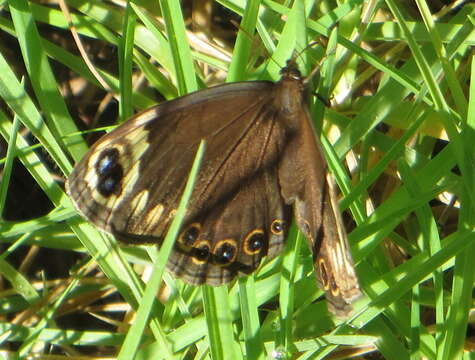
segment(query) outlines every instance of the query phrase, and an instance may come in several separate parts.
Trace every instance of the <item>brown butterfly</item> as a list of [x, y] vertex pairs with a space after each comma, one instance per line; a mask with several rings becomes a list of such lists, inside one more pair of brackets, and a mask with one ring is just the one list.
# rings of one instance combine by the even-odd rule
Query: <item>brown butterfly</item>
[[126, 243], [152, 243], [161, 244], [176, 210], [201, 138], [206, 140], [206, 150], [184, 221], [184, 225], [166, 267], [178, 277], [191, 284], [223, 285], [241, 273], [249, 274], [255, 270], [264, 256], [271, 258], [281, 253], [293, 215], [300, 229], [307, 238], [314, 256], [314, 265], [320, 285], [325, 290], [330, 310], [338, 316], [346, 316], [351, 309], [351, 302], [361, 294], [346, 235], [339, 212], [332, 178], [329, 174], [319, 141], [315, 134], [304, 95], [304, 82], [294, 62], [288, 61], [278, 82], [258, 81], [229, 83], [203, 90], [169, 101], [140, 113], [99, 140], [76, 166], [66, 184], [67, 191], [79, 212], [89, 221]]

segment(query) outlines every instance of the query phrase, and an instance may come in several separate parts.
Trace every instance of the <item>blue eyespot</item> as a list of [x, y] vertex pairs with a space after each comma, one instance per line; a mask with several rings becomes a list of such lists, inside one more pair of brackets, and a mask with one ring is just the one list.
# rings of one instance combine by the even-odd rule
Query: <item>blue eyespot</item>
[[115, 159], [110, 156], [106, 156], [102, 158], [101, 157], [97, 164], [97, 172], [100, 174], [108, 173], [115, 164], [116, 166]]
[[237, 248], [228, 242], [224, 242], [221, 246], [218, 247], [215, 251], [216, 262], [221, 265], [225, 265], [230, 263], [234, 261], [236, 254]]
[[210, 250], [208, 246], [204, 244], [196, 248], [193, 248], [193, 255], [197, 260], [202, 261], [206, 261], [208, 258], [210, 254]]
[[119, 151], [115, 148], [105, 150], [101, 153], [97, 162], [96, 163], [96, 172], [99, 178], [98, 183], [98, 190], [101, 195], [105, 197], [108, 197], [114, 193], [119, 194], [124, 173], [122, 167], [119, 161]]

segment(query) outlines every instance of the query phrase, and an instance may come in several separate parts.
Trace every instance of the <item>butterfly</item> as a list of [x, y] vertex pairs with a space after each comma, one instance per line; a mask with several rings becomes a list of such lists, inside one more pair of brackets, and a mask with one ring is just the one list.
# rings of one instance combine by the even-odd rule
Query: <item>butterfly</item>
[[153, 107], [138, 114], [96, 142], [76, 166], [66, 182], [66, 190], [78, 211], [90, 222], [124, 242], [136, 244], [148, 243], [161, 244], [175, 213], [200, 141], [206, 139], [206, 150], [187, 210], [183, 225], [166, 267], [176, 276], [193, 285], [206, 284], [216, 286], [231, 282], [237, 275], [252, 273], [259, 265], [263, 257], [272, 258], [282, 251], [291, 222], [294, 217], [300, 230], [308, 239], [319, 284], [325, 292], [330, 311], [339, 316], [347, 316], [352, 308], [352, 303], [361, 293], [346, 235], [338, 207], [334, 182], [328, 171], [319, 140], [316, 136], [306, 102], [304, 81], [294, 61], [289, 60], [281, 72], [281, 78], [278, 82], [254, 81], [229, 83], [198, 91]]

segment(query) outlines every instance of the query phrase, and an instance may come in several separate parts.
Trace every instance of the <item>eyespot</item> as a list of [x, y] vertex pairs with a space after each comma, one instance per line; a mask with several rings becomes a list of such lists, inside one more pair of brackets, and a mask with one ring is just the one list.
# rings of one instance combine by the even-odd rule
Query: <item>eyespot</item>
[[326, 291], [330, 291], [332, 295], [336, 297], [340, 295], [340, 290], [335, 280], [334, 275], [328, 273], [324, 258], [319, 258], [318, 261], [320, 276], [323, 288]]
[[328, 273], [327, 271], [325, 262], [323, 258], [320, 258], [316, 261], [318, 261], [318, 265], [320, 274], [320, 276], [324, 290], [329, 290], [329, 284]]
[[257, 229], [252, 231], [245, 237], [244, 244], [244, 252], [249, 255], [255, 255], [259, 253], [264, 248], [265, 244], [265, 240], [264, 231], [260, 229]]
[[202, 241], [198, 241], [195, 245], [193, 245], [191, 256], [192, 254], [192, 260], [195, 264], [200, 265], [201, 265], [207, 262], [210, 256], [210, 248], [209, 244], [207, 240], [200, 240]]
[[96, 170], [98, 175], [102, 175], [106, 174], [114, 169], [114, 168], [118, 163], [119, 156], [119, 152], [118, 149], [114, 148], [110, 148], [103, 151], [102, 151], [96, 163]]
[[123, 178], [124, 172], [119, 160], [119, 152], [115, 147], [102, 151], [95, 165], [96, 172], [98, 176], [98, 184], [97, 189], [102, 196], [108, 197], [114, 193], [117, 193], [120, 189], [120, 185]]
[[303, 224], [303, 229], [304, 235], [310, 237], [311, 235], [310, 226], [309, 222], [305, 220]]
[[237, 242], [232, 239], [226, 239], [218, 242], [214, 248], [213, 252], [215, 257], [215, 262], [219, 265], [225, 266], [230, 264], [234, 262], [237, 256]]
[[199, 235], [201, 230], [201, 224], [199, 223], [192, 223], [183, 231], [178, 240], [181, 243], [185, 245], [189, 245], [190, 246], [195, 243], [198, 238]]
[[284, 231], [285, 226], [285, 222], [283, 220], [279, 219], [275, 219], [271, 224], [270, 228], [272, 233], [275, 235], [282, 235]]
[[339, 296], [340, 292], [340, 290], [336, 282], [334, 277], [332, 276], [331, 275], [330, 286], [330, 290], [333, 296]]

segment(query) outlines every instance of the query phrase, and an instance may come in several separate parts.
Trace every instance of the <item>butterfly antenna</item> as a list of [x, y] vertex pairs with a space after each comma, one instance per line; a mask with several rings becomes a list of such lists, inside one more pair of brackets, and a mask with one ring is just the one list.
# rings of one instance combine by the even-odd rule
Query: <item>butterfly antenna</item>
[[[306, 85], [309, 83], [321, 68], [323, 63], [327, 60], [329, 54], [325, 53], [320, 60], [316, 66], [314, 66], [309, 75], [306, 76], [303, 80], [303, 84]], [[298, 56], [299, 56], [306, 50], [311, 47], [315, 46], [317, 44], [321, 44], [323, 47], [323, 43], [328, 46], [328, 41], [315, 40], [308, 45], [301, 51], [299, 52]], [[330, 107], [330, 101], [319, 94], [315, 92], [312, 94], [317, 97], [326, 107]]]
[[244, 34], [251, 40], [252, 44], [252, 46], [250, 56], [251, 57], [259, 56], [260, 51], [263, 47], [265, 51], [266, 50], [258, 40], [257, 36], [251, 33], [250, 33], [237, 22], [236, 21], [231, 19], [230, 22], [236, 29]]
[[299, 51], [295, 57], [296, 58], [300, 57], [302, 54], [310, 48], [314, 47], [313, 46], [322, 44], [322, 42], [318, 40], [315, 40], [310, 43], [301, 50]]
[[[303, 48], [303, 49], [299, 51], [292, 61], [295, 62], [297, 58], [298, 58], [306, 51], [310, 48], [314, 47], [316, 45], [322, 45], [322, 47], [325, 47], [325, 43], [327, 43], [327, 41], [323, 41], [319, 39], [318, 39], [314, 41], [313, 41]], [[314, 67], [310, 73], [302, 82], [306, 85], [312, 79], [321, 67], [321, 66], [328, 56], [325, 54], [319, 62], [317, 66]]]
[[326, 53], [320, 60], [318, 64], [312, 70], [308, 76], [307, 75], [303, 81], [304, 85], [308, 84], [310, 81], [320, 69], [323, 63], [327, 58], [327, 57]]

